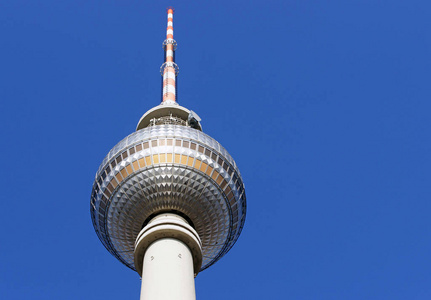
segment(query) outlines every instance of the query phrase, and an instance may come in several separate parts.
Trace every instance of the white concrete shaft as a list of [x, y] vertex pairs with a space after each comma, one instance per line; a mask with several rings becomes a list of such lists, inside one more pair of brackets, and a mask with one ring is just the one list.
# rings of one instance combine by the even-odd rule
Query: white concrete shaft
[[135, 244], [134, 259], [136, 271], [142, 276], [141, 296], [141, 300], [196, 300], [195, 293], [194, 278], [200, 270], [202, 263], [202, 245], [198, 234], [188, 222], [184, 218], [172, 213], [164, 213], [155, 217], [142, 229], [137, 238]]
[[182, 241], [172, 238], [162, 238], [152, 243], [146, 250], [143, 261], [143, 267], [141, 293], [141, 300], [192, 300], [196, 299], [195, 292], [193, 262], [193, 257], [189, 248]]

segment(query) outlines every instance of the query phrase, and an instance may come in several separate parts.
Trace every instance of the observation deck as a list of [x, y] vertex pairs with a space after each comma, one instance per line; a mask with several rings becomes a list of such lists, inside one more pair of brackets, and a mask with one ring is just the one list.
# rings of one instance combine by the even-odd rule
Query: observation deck
[[[242, 178], [235, 162], [226, 150], [215, 140], [201, 131], [185, 125], [161, 124], [151, 124], [150, 119], [170, 117], [162, 114], [157, 109], [148, 111], [138, 123], [148, 122], [148, 126], [131, 134], [115, 145], [102, 162], [96, 175], [91, 198], [91, 216], [97, 235], [109, 252], [128, 267], [135, 270], [133, 254], [135, 241], [141, 229], [157, 214], [172, 212], [186, 218], [201, 238], [203, 259], [201, 270], [208, 268], [229, 251], [239, 237], [245, 221], [246, 211], [246, 198]], [[177, 112], [191, 112], [180, 107]], [[169, 110], [164, 111], [168, 113], [173, 111]]]

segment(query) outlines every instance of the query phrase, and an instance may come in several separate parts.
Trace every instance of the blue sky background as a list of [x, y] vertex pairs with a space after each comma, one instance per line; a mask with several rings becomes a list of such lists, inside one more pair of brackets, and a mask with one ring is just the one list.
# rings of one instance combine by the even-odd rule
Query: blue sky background
[[178, 48], [175, 58], [179, 66], [179, 103], [201, 115], [204, 130], [228, 149], [240, 168], [246, 187], [248, 206], [246, 225], [238, 242], [222, 260], [197, 276], [197, 299], [431, 299], [430, 152], [431, 2], [427, 0], [233, 1], [33, 1], [0, 1], [0, 110], [2, 146], [0, 218], [0, 299], [139, 299], [140, 283], [139, 276], [115, 260], [100, 243], [92, 227], [89, 210], [90, 193], [96, 170], [104, 157], [117, 142], [133, 131], [141, 115], [160, 102], [160, 66], [163, 61], [162, 42], [165, 38], [167, 5], [175, 6], [174, 27]]

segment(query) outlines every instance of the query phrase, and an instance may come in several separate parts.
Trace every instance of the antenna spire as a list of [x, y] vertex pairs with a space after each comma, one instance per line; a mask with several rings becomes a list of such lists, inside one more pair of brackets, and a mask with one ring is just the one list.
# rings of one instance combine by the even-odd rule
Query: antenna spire
[[166, 38], [163, 44], [165, 55], [165, 61], [162, 65], [160, 69], [161, 74], [163, 78], [162, 103], [171, 104], [176, 104], [176, 77], [178, 74], [179, 69], [175, 61], [175, 52], [177, 45], [176, 41], [173, 38], [173, 16], [174, 10], [171, 6], [167, 10], [167, 19], [168, 17], [167, 26]]

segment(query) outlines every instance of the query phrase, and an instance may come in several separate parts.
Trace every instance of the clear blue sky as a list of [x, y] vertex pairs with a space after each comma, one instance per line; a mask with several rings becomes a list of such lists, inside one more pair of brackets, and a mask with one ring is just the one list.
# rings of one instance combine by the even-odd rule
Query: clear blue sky
[[176, 56], [179, 67], [179, 103], [201, 115], [204, 130], [227, 148], [238, 164], [246, 186], [248, 211], [245, 228], [236, 245], [222, 260], [198, 275], [196, 282], [198, 299], [431, 299], [430, 151], [431, 71], [431, 1], [367, 0], [345, 1], [33, 1], [6, 0], [0, 2], [0, 108], [2, 147], [0, 218], [0, 299], [139, 299], [140, 277], [121, 264], [104, 249], [93, 230], [89, 210], [90, 193], [95, 173], [103, 158], [118, 141], [133, 131], [142, 113], [159, 103], [161, 81], [159, 71], [163, 58], [162, 44], [166, 27], [166, 7], [172, 5], [177, 10], [174, 19], [175, 38], [179, 44]]

